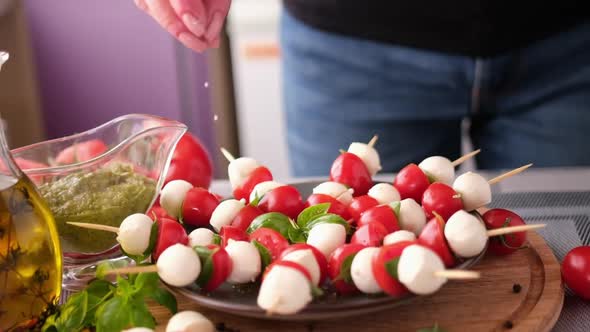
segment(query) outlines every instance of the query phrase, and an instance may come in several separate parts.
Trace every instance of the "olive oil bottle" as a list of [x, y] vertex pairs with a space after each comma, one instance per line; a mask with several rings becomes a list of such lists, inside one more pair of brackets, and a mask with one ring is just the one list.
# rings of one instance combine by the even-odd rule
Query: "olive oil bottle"
[[61, 287], [62, 269], [62, 260], [58, 237], [53, 218], [49, 209], [34, 188], [33, 184], [24, 175], [17, 180], [0, 174], [0, 331], [24, 331], [29, 330], [38, 322], [40, 317], [57, 303]]

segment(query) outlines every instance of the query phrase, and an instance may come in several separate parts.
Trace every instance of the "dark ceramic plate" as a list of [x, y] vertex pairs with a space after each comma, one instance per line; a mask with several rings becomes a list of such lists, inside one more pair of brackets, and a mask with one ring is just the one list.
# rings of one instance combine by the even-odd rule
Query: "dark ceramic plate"
[[[197, 287], [174, 288], [170, 287], [173, 292], [183, 295], [201, 306], [220, 311], [241, 316], [263, 319], [293, 321], [312, 321], [342, 318], [365, 314], [391, 308], [397, 306], [402, 305], [418, 297], [413, 295], [403, 298], [395, 298], [384, 295], [369, 296], [363, 294], [344, 296], [338, 296], [334, 293], [327, 291], [323, 297], [316, 299], [302, 311], [293, 315], [267, 315], [262, 309], [257, 306], [258, 285], [234, 286], [226, 283], [214, 292], [209, 294], [204, 293]], [[299, 190], [304, 198], [309, 196], [318, 182], [306, 182], [294, 184]], [[457, 269], [466, 269], [475, 265], [483, 256], [485, 249], [480, 255], [465, 261], [458, 265]]]

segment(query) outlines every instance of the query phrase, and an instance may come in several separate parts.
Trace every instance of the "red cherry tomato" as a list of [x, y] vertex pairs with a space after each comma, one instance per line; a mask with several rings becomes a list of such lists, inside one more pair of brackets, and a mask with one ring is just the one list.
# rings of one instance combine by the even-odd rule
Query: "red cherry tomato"
[[373, 222], [364, 225], [358, 228], [354, 233], [351, 239], [350, 243], [363, 245], [364, 246], [374, 247], [378, 247], [382, 244], [384, 237], [388, 235], [389, 233], [386, 227], [379, 222]]
[[95, 139], [83, 142], [75, 144], [61, 151], [56, 157], [55, 162], [61, 165], [69, 164], [86, 161], [94, 158], [102, 154], [108, 150], [108, 148], [102, 140]]
[[577, 295], [586, 300], [590, 300], [590, 246], [580, 246], [570, 251], [565, 257], [562, 264], [562, 276], [564, 281], [570, 289], [576, 293]]
[[273, 176], [269, 169], [263, 166], [260, 166], [253, 171], [242, 185], [238, 187], [233, 190], [233, 195], [236, 200], [244, 199], [248, 202], [251, 193], [255, 186], [260, 183], [273, 180]]
[[365, 247], [364, 245], [352, 243], [350, 244], [345, 244], [337, 248], [330, 256], [328, 262], [328, 273], [333, 285], [339, 294], [349, 294], [357, 292], [358, 290], [352, 281], [350, 274], [350, 264], [346, 267], [349, 269], [347, 271], [343, 271], [343, 262], [350, 257], [352, 257], [348, 260], [349, 264], [357, 253]]
[[206, 247], [214, 251], [211, 256], [213, 267], [211, 275], [202, 288], [204, 291], [211, 292], [217, 289], [220, 285], [224, 283], [231, 273], [233, 268], [233, 264], [231, 259], [225, 249], [215, 244], [211, 244]]
[[[375, 279], [384, 292], [395, 297], [401, 297], [409, 293], [404, 285], [400, 283], [398, 279], [391, 275], [388, 271], [388, 265], [389, 263], [399, 259], [403, 250], [410, 245], [415, 244], [415, 241], [402, 241], [390, 245], [382, 246], [378, 254], [374, 259], [372, 264], [372, 268]], [[396, 268], [397, 264], [392, 265]], [[397, 275], [397, 271], [395, 271], [395, 275]]]
[[299, 213], [304, 209], [305, 205], [302, 200], [300, 193], [295, 187], [286, 185], [274, 189], [266, 193], [258, 204], [258, 208], [264, 212], [279, 212], [284, 214], [295, 220]]
[[[47, 164], [35, 161], [22, 158], [14, 158], [14, 160], [19, 167], [23, 170], [45, 168], [49, 167]], [[4, 165], [2, 165], [3, 170], [4, 169]]]
[[292, 261], [288, 261], [278, 260], [268, 266], [265, 271], [262, 278], [263, 281], [266, 276], [274, 267], [279, 266], [287, 267], [296, 270], [304, 275], [309, 282], [312, 282], [311, 274], [301, 265]]
[[232, 240], [239, 241], [249, 241], [249, 239], [248, 234], [244, 231], [236, 227], [230, 226], [222, 226], [219, 233], [220, 237], [221, 237], [222, 247], [226, 247], [230, 239]]
[[393, 184], [399, 192], [401, 199], [411, 198], [415, 200], [416, 202], [421, 203], [423, 194], [430, 184], [429, 180], [425, 173], [414, 163], [408, 165], [398, 172], [394, 180]]
[[150, 218], [155, 221], [158, 219], [165, 218], [174, 220], [174, 218], [168, 215], [166, 211], [160, 206], [159, 205], [155, 205], [150, 208], [146, 214]]
[[185, 133], [176, 146], [166, 177], [164, 185], [170, 181], [179, 179], [184, 180], [190, 183], [195, 187], [209, 188], [211, 182], [213, 165], [210, 156], [198, 138], [189, 133]]
[[424, 192], [422, 199], [422, 206], [428, 219], [434, 218], [433, 212], [438, 213], [445, 221], [456, 212], [463, 209], [463, 204], [460, 195], [451, 187], [443, 183], [437, 182], [431, 184]]
[[194, 187], [187, 192], [182, 206], [182, 219], [186, 224], [203, 227], [209, 225], [211, 216], [216, 207], [219, 205], [219, 200], [214, 195], [204, 188]]
[[158, 235], [156, 241], [154, 252], [151, 254], [156, 261], [164, 250], [173, 245], [179, 243], [185, 245], [189, 244], [189, 239], [185, 230], [177, 221], [171, 219], [165, 218], [160, 218], [156, 221], [158, 224]]
[[390, 205], [385, 204], [373, 207], [365, 211], [361, 216], [357, 222], [357, 225], [360, 227], [369, 223], [378, 222], [385, 226], [387, 230], [388, 234], [396, 231], [401, 230], [400, 229], [397, 217], [393, 209]]
[[327, 275], [328, 265], [327, 261], [323, 253], [313, 246], [303, 243], [295, 244], [290, 246], [283, 251], [281, 255], [281, 259], [290, 253], [300, 250], [311, 250], [315, 258], [320, 270], [320, 279], [319, 284], [322, 285], [325, 280]]
[[340, 155], [333, 163], [330, 172], [330, 180], [344, 184], [354, 189], [354, 196], [359, 196], [367, 194], [367, 193], [373, 184], [371, 176], [364, 162], [357, 156], [351, 153], [345, 152]]
[[379, 205], [378, 201], [372, 197], [367, 195], [360, 196], [354, 197], [351, 203], [348, 208], [351, 218], [357, 223], [360, 218], [361, 214], [367, 210], [375, 206]]
[[256, 207], [250, 205], [246, 205], [245, 207], [241, 209], [234, 219], [232, 220], [231, 225], [240, 229], [246, 231], [254, 219], [264, 213]]
[[260, 228], [250, 234], [249, 239], [250, 241], [255, 240], [264, 246], [269, 252], [271, 255], [272, 262], [278, 259], [283, 251], [289, 247], [289, 242], [278, 232], [272, 229], [268, 228]]
[[[518, 232], [509, 234], [491, 237], [489, 238], [488, 251], [499, 256], [507, 255], [523, 247], [527, 238], [526, 232]], [[525, 225], [525, 223], [520, 216], [508, 210], [502, 209], [490, 209], [482, 216], [487, 229], [495, 229], [504, 227]]]
[[308, 197], [307, 202], [308, 206], [312, 206], [324, 203], [330, 203], [330, 207], [327, 212], [341, 216], [345, 220], [350, 221], [351, 217], [347, 207], [337, 199], [331, 196], [324, 194], [313, 194]]
[[418, 243], [434, 251], [442, 260], [447, 268], [453, 267], [455, 264], [455, 259], [448, 245], [444, 236], [444, 229], [445, 221], [438, 217], [435, 217], [426, 224], [418, 238]]

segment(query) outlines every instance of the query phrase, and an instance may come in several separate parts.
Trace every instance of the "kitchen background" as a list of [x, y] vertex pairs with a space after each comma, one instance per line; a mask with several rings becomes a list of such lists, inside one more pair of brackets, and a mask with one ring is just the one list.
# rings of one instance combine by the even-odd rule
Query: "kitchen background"
[[220, 49], [201, 54], [191, 52], [172, 38], [150, 18], [135, 7], [132, 0], [71, 0], [49, 1], [0, 0], [0, 48], [11, 52], [11, 59], [0, 75], [0, 114], [9, 125], [9, 139], [13, 148], [86, 130], [126, 113], [144, 113], [160, 115], [182, 121], [201, 139], [213, 156], [216, 164], [216, 177], [225, 177], [225, 162], [217, 151], [223, 146], [238, 154], [252, 156], [268, 166], [278, 178], [286, 178], [289, 173], [281, 105], [280, 76], [280, 54], [278, 46], [278, 25], [281, 0], [234, 0], [228, 21], [226, 37]]

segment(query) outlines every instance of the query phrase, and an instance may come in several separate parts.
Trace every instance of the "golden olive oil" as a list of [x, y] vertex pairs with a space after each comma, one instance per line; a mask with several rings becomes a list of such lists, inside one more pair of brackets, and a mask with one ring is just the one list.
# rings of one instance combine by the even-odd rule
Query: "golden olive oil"
[[62, 260], [58, 236], [53, 217], [44, 200], [41, 199], [35, 188], [28, 178], [22, 177], [18, 180], [0, 174], [0, 332], [7, 331], [27, 331], [35, 324], [47, 309], [54, 306], [58, 301], [61, 287], [62, 269]]

